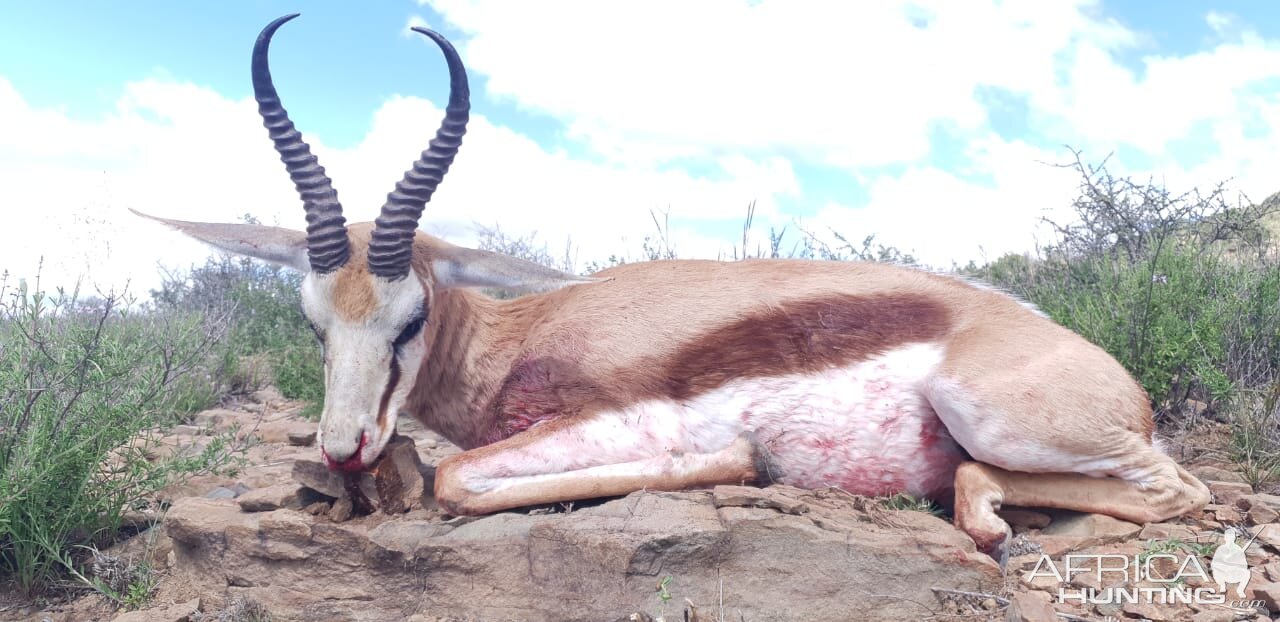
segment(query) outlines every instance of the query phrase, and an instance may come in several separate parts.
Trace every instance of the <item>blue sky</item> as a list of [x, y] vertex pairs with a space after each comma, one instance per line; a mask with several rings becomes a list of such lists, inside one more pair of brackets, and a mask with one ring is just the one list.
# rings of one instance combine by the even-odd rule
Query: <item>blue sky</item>
[[250, 97], [249, 52], [259, 30], [274, 18], [297, 11], [303, 16], [282, 30], [271, 57], [278, 88], [296, 102], [292, 114], [296, 122], [321, 134], [334, 146], [351, 147], [367, 132], [373, 111], [391, 94], [415, 94], [436, 99], [447, 96], [447, 82], [440, 81], [434, 58], [403, 34], [410, 15], [422, 15], [453, 39], [460, 33], [440, 23], [431, 10], [412, 3], [378, 2], [365, 3], [335, 2], [173, 3], [156, 1], [118, 4], [95, 2], [43, 3], [7, 3], [0, 11], [0, 70], [33, 105], [64, 108], [72, 117], [88, 120], [100, 118], [114, 107], [127, 82], [149, 77], [192, 81], [231, 98]]
[[381, 198], [433, 131], [448, 85], [439, 53], [407, 28], [424, 22], [456, 42], [470, 71], [475, 120], [451, 177], [424, 218], [423, 228], [466, 244], [476, 223], [498, 224], [511, 233], [535, 232], [556, 249], [571, 242], [580, 263], [616, 252], [634, 254], [652, 229], [650, 212], [670, 210], [674, 241], [683, 255], [715, 257], [734, 243], [747, 202], [758, 201], [757, 224], [861, 237], [871, 232], [940, 266], [1034, 248], [1038, 216], [1062, 214], [1076, 180], [1043, 163], [1065, 161], [1069, 143], [1094, 162], [1111, 153], [1119, 174], [1154, 175], [1179, 188], [1227, 179], [1256, 200], [1279, 189], [1280, 142], [1280, 7], [1273, 2], [976, 2], [788, 3], [775, 0], [641, 3], [440, 1], [434, 2], [271, 2], [248, 3], [6, 3], [0, 6], [0, 178], [0, 203], [42, 206], [26, 214], [32, 225], [51, 217], [60, 236], [1, 240], [0, 268], [29, 275], [41, 256], [56, 281], [88, 272], [95, 281], [147, 280], [157, 261], [180, 266], [208, 253], [125, 215], [128, 207], [189, 219], [231, 220], [243, 212], [298, 227], [302, 214], [249, 103], [248, 53], [261, 26], [283, 13], [303, 13], [279, 32], [272, 47], [273, 75], [291, 116], [328, 167], [353, 219], [372, 219]]

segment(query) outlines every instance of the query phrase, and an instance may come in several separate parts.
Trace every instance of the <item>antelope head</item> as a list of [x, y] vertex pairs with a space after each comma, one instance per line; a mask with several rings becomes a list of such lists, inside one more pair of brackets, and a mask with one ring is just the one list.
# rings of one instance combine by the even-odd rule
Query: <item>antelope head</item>
[[451, 164], [461, 144], [469, 113], [469, 92], [466, 72], [454, 47], [438, 33], [418, 26], [412, 29], [432, 39], [444, 53], [450, 74], [451, 92], [443, 122], [429, 146], [389, 194], [376, 222], [347, 225], [333, 185], [282, 107], [268, 69], [268, 48], [275, 31], [296, 14], [274, 20], [260, 33], [252, 53], [252, 81], [260, 116], [303, 202], [308, 225], [305, 232], [250, 224], [199, 223], [146, 216], [220, 249], [292, 267], [305, 273], [301, 286], [302, 310], [323, 346], [325, 397], [317, 441], [330, 469], [349, 471], [364, 470], [376, 460], [395, 430], [397, 417], [430, 353], [423, 326], [448, 326], [450, 319], [432, 317], [433, 301], [439, 293], [462, 286], [544, 290], [595, 280], [567, 274], [501, 254], [453, 246], [435, 239], [425, 246], [416, 231], [421, 213]]

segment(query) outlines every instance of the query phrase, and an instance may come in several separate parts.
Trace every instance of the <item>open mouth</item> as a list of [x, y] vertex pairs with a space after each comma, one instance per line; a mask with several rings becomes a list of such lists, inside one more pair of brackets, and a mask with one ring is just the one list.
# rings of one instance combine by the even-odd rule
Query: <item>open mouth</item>
[[368, 440], [367, 434], [362, 433], [359, 444], [355, 452], [348, 458], [341, 462], [336, 461], [328, 455], [326, 451], [322, 448], [322, 457], [326, 465], [330, 470], [351, 473], [360, 472], [366, 470], [366, 466], [361, 458], [363, 449]]

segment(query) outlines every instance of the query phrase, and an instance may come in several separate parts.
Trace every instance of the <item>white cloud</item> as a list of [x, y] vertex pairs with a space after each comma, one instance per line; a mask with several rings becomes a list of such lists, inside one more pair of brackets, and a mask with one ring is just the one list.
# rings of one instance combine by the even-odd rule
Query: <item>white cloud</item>
[[855, 243], [874, 233], [878, 243], [896, 246], [927, 264], [946, 269], [954, 260], [962, 264], [968, 259], [993, 260], [1007, 252], [1023, 252], [1034, 248], [1037, 242], [1047, 241], [1048, 231], [1040, 219], [1046, 217], [1063, 220], [1078, 180], [1070, 169], [1053, 166], [1063, 160], [1061, 152], [1047, 152], [1022, 143], [993, 139], [975, 144], [968, 150], [975, 173], [991, 177], [989, 184], [975, 183], [935, 167], [913, 167], [901, 175], [880, 177], [871, 183], [869, 200], [865, 206], [826, 205], [806, 226], [816, 235], [834, 244], [828, 232], [835, 231]]
[[1180, 57], [1152, 56], [1143, 59], [1143, 74], [1139, 77], [1099, 50], [1082, 50], [1071, 70], [1069, 80], [1055, 95], [1040, 95], [1036, 102], [1042, 113], [1060, 117], [1078, 134], [1097, 144], [1128, 144], [1153, 155], [1166, 151], [1172, 141], [1185, 137], [1199, 124], [1230, 124], [1239, 116], [1260, 113], [1275, 107], [1275, 89], [1271, 88], [1271, 98], [1261, 97], [1256, 89], [1269, 80], [1280, 78], [1280, 43], [1264, 41], [1247, 33], [1240, 41], [1221, 44], [1210, 50]]
[[[1019, 156], [1059, 161], [1070, 155], [1061, 145], [1077, 147], [1094, 163], [1113, 151], [1112, 172], [1142, 177], [1152, 173], [1181, 188], [1234, 178], [1241, 189], [1258, 199], [1276, 189], [1272, 172], [1280, 165], [1280, 88], [1280, 41], [1265, 39], [1227, 15], [1212, 12], [1203, 16], [1217, 38], [1191, 55], [1154, 54], [1152, 38], [1107, 16], [1099, 2], [958, 2], [930, 0], [870, 3], [713, 0], [694, 4], [669, 0], [623, 5], [576, 0], [497, 6], [496, 0], [419, 0], [467, 35], [460, 47], [473, 71], [485, 75], [490, 94], [563, 121], [570, 134], [604, 158], [633, 166], [735, 153], [761, 158], [777, 156], [842, 168], [874, 194], [869, 210], [893, 196], [906, 200], [933, 191], [910, 183], [944, 184], [976, 203], [967, 212], [980, 213], [1009, 195], [1042, 206], [1065, 203], [1072, 197], [1015, 186], [1040, 165]], [[1000, 142], [979, 95], [984, 86], [1026, 102], [1030, 133], [1019, 140], [1042, 147], [998, 161], [1006, 169], [1026, 172], [992, 187], [958, 172], [983, 163], [962, 163], [948, 173], [931, 164], [929, 134], [943, 127], [953, 140], [978, 146]], [[906, 229], [880, 232], [883, 240], [901, 245], [946, 248], [947, 244], [914, 244], [916, 232]], [[880, 165], [907, 172], [886, 175]], [[1138, 154], [1136, 169], [1123, 154]], [[931, 211], [929, 200], [912, 204]]]
[[187, 262], [208, 254], [200, 245], [163, 234], [127, 212], [127, 208], [180, 217], [195, 216], [228, 221], [250, 210], [268, 219], [297, 199], [271, 149], [241, 149], [251, 136], [259, 145], [266, 140], [250, 101], [231, 102], [192, 85], [147, 80], [130, 84], [113, 112], [96, 122], [73, 121], [60, 111], [34, 108], [27, 104], [7, 80], [0, 76], [0, 170], [4, 171], [0, 202], [6, 206], [6, 227], [0, 237], [0, 268], [29, 277], [43, 257], [45, 284], [71, 285], [81, 273], [101, 283], [119, 284], [134, 278], [142, 289], [155, 282], [156, 261]]
[[[650, 212], [671, 211], [673, 240], [683, 256], [724, 255], [734, 240], [709, 233], [741, 220], [748, 201], [757, 201], [755, 242], [793, 219], [781, 205], [799, 206], [811, 215], [801, 225], [816, 232], [831, 227], [857, 240], [871, 233], [936, 265], [1031, 248], [1041, 214], [1067, 207], [1076, 187], [1070, 171], [1044, 165], [1070, 156], [1061, 143], [1085, 149], [1085, 159], [1096, 162], [1110, 152], [1139, 153], [1143, 169], [1113, 158], [1113, 173], [1162, 178], [1179, 189], [1229, 178], [1256, 200], [1275, 190], [1280, 161], [1280, 45], [1215, 12], [1204, 16], [1217, 38], [1195, 54], [1147, 54], [1134, 65], [1116, 59], [1148, 50], [1148, 37], [1107, 17], [1094, 2], [814, 2], [660, 1], [634, 5], [576, 2], [492, 4], [491, 0], [441, 0], [431, 3], [442, 19], [466, 34], [457, 44], [485, 98], [497, 98], [559, 121], [565, 139], [577, 142], [571, 155], [475, 114], [457, 162], [424, 216], [423, 228], [464, 244], [472, 240], [471, 223], [498, 224], [508, 233], [535, 231], [555, 248], [571, 236], [583, 261], [636, 250], [653, 229]], [[0, 76], [0, 200], [11, 220], [0, 236], [0, 267], [29, 275], [42, 255], [49, 280], [66, 284], [85, 271], [96, 281], [155, 280], [155, 262], [184, 266], [208, 254], [205, 248], [128, 214], [127, 208], [192, 220], [232, 221], [248, 211], [267, 222], [302, 228], [302, 209], [249, 100], [230, 100], [210, 90], [167, 78], [130, 83], [114, 111], [96, 121], [74, 120], [57, 108], [34, 108]], [[372, 220], [391, 186], [425, 145], [442, 113], [431, 101], [395, 96], [382, 103], [367, 136], [352, 148], [332, 149], [310, 128], [302, 128], [340, 192], [349, 220]], [[982, 89], [991, 87], [1027, 105], [1028, 134], [1011, 140], [996, 135]], [[797, 171], [809, 163], [837, 169], [832, 180], [865, 190], [866, 203], [827, 203]], [[941, 128], [965, 148], [959, 157], [938, 158], [929, 140]]]
[[[233, 222], [246, 213], [282, 226], [305, 227], [299, 201], [264, 132], [251, 99], [231, 101], [205, 88], [151, 80], [129, 84], [115, 112], [98, 122], [74, 122], [58, 111], [33, 108], [0, 76], [0, 168], [7, 178], [0, 186], [0, 204], [10, 206], [11, 220], [0, 241], [0, 267], [30, 276], [43, 256], [45, 283], [70, 284], [82, 273], [95, 282], [118, 284], [131, 277], [142, 291], [156, 283], [156, 261], [181, 268], [210, 254], [206, 248], [126, 212], [127, 208], [178, 219]], [[635, 253], [643, 236], [654, 230], [648, 210], [672, 210], [676, 223], [740, 217], [747, 201], [757, 198], [761, 215], [777, 214], [775, 196], [797, 192], [797, 181], [784, 158], [752, 159], [740, 156], [721, 157], [715, 178], [700, 178], [673, 171], [628, 168], [573, 160], [567, 154], [546, 151], [526, 137], [474, 114], [460, 155], [423, 218], [423, 228], [464, 244], [473, 238], [472, 223], [498, 224], [510, 234], [535, 231], [555, 248], [571, 238], [583, 262], [625, 249]], [[424, 99], [393, 97], [377, 111], [371, 132], [351, 149], [332, 149], [302, 128], [338, 190], [349, 221], [373, 220], [391, 187], [423, 149], [444, 112]], [[689, 253], [715, 254], [714, 243], [681, 230], [676, 242]]]
[[940, 123], [971, 131], [985, 127], [988, 115], [975, 96], [975, 85], [988, 85], [1020, 92], [1053, 88], [1055, 59], [1066, 49], [1111, 49], [1131, 43], [1129, 33], [1111, 22], [1088, 17], [1085, 3], [811, 2], [762, 1], [658, 2], [625, 4], [572, 1], [515, 4], [478, 0], [438, 0], [430, 3], [444, 18], [468, 34], [462, 49], [472, 70], [487, 75], [490, 93], [565, 121], [572, 136], [590, 143], [602, 154], [634, 153], [637, 144], [650, 160], [727, 151], [786, 151], [829, 164], [852, 167], [917, 161], [928, 154], [930, 129]]
[[1205, 21], [1215, 33], [1224, 34], [1237, 25], [1238, 21], [1234, 15], [1212, 10], [1205, 15]]

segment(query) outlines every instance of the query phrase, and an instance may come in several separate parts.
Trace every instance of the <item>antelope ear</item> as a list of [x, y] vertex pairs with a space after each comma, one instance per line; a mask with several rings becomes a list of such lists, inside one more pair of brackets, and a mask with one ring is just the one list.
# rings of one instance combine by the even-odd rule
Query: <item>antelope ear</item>
[[152, 216], [130, 209], [136, 215], [165, 224], [189, 236], [223, 250], [240, 255], [256, 258], [296, 269], [305, 273], [310, 270], [305, 232], [277, 227], [247, 224], [203, 223], [168, 219]]
[[484, 287], [522, 291], [548, 291], [576, 284], [599, 282], [609, 280], [605, 279], [573, 275], [525, 260], [494, 252], [453, 246], [433, 249], [431, 265], [436, 287], [442, 289], [465, 287]]

